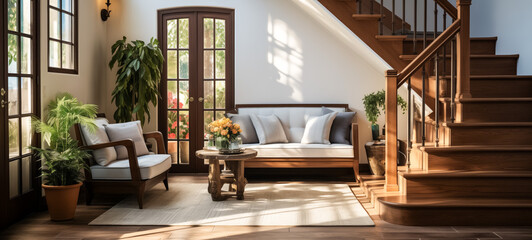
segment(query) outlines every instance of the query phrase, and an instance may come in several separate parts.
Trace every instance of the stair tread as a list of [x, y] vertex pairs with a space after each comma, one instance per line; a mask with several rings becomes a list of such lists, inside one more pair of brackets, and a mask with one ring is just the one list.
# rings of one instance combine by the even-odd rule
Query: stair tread
[[514, 177], [518, 178], [525, 177], [532, 177], [532, 171], [480, 171], [458, 170], [411, 170], [407, 172], [400, 172], [398, 173], [408, 179], [421, 178], [432, 178], [436, 177], [440, 178], [471, 177], [471, 178], [486, 177], [490, 178], [493, 177]]
[[[488, 98], [482, 97], [484, 98], [462, 98], [456, 101], [459, 102], [463, 103], [472, 102], [531, 102], [532, 98], [526, 97], [513, 98], [499, 97]], [[440, 98], [440, 101], [444, 101], [447, 102], [451, 100], [451, 98], [447, 97], [444, 97]]]
[[[470, 39], [474, 41], [477, 40], [496, 40], [499, 38], [495, 36], [496, 37], [471, 37]], [[427, 37], [427, 41], [432, 41], [435, 39], [432, 37]], [[404, 40], [408, 41], [413, 41], [413, 38], [411, 37], [409, 37]], [[423, 41], [423, 38], [416, 38], [416, 41]]]
[[489, 198], [491, 199], [479, 198], [444, 198], [446, 199], [438, 198], [429, 199], [425, 198], [421, 199], [411, 198], [408, 199], [403, 195], [399, 196], [391, 196], [379, 197], [378, 199], [381, 203], [389, 205], [393, 205], [397, 207], [468, 207], [503, 207], [532, 207], [532, 200], [528, 199], [513, 199], [503, 198], [497, 199]]
[[532, 127], [532, 122], [474, 122], [470, 123], [442, 123], [443, 126], [450, 127]]
[[439, 147], [431, 146], [419, 147], [419, 149], [424, 151], [431, 152], [445, 152], [449, 151], [453, 152], [458, 151], [532, 151], [532, 145], [465, 145], [461, 146], [437, 146]]
[[[500, 55], [488, 54], [472, 54], [471, 53], [470, 58], [511, 58], [519, 58], [519, 54]], [[403, 60], [411, 60], [415, 59], [418, 55], [416, 54], [414, 55], [400, 55], [399, 58]], [[451, 56], [447, 54], [448, 58], [449, 57]]]
[[402, 40], [406, 39], [407, 36], [405, 35], [376, 35], [375, 38], [379, 40], [390, 41], [398, 40], [402, 41]]
[[354, 14], [351, 16], [355, 19], [360, 20], [379, 20], [381, 16], [380, 14]]

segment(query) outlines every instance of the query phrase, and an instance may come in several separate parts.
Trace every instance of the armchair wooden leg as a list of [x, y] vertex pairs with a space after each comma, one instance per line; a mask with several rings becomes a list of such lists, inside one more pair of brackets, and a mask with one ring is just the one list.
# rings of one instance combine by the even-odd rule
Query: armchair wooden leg
[[144, 183], [140, 183], [137, 188], [137, 199], [139, 207], [139, 209], [143, 209], [143, 199], [145, 191], [145, 183], [143, 182]]
[[92, 199], [93, 199], [93, 195], [92, 186], [91, 187], [90, 183], [85, 182], [84, 184], [85, 188], [85, 193], [86, 205], [91, 205]]
[[168, 173], [166, 173], [166, 176], [164, 180], [163, 181], [164, 185], [166, 189], [167, 192], [169, 190], [168, 179]]
[[353, 167], [354, 172], [355, 176], [355, 181], [358, 183], [360, 183], [359, 165], [359, 161], [358, 160], [354, 160]]

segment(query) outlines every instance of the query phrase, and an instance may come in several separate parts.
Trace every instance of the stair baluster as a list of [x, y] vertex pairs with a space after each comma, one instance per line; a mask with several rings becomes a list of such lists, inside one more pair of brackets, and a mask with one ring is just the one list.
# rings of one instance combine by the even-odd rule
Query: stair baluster
[[406, 20], [405, 13], [406, 5], [405, 0], [403, 0], [402, 3], [402, 27], [401, 34], [404, 35], [405, 35]]
[[451, 41], [451, 50], [450, 48], [451, 54], [450, 58], [451, 56], [450, 62], [451, 60], [450, 79], [450, 90], [451, 88], [450, 97], [451, 101], [450, 108], [450, 113], [451, 117], [450, 120], [453, 124], [455, 120], [455, 105], [456, 85], [455, 81], [456, 71], [456, 48], [455, 43], [456, 45], [456, 39], [455, 39]]
[[380, 17], [379, 24], [380, 28], [379, 26], [380, 35], [383, 35], [383, 25], [384, 15], [383, 4], [383, 0], [381, 0], [380, 3]]
[[395, 0], [392, 0], [392, 14], [391, 19], [392, 27], [391, 25], [392, 35], [395, 35]]
[[413, 53], [416, 54], [417, 54], [417, 50], [416, 46], [417, 40], [416, 42], [417, 32], [417, 0], [414, 0], [414, 23], [413, 40]]
[[407, 162], [406, 164], [408, 169], [410, 169], [411, 162], [410, 161], [410, 154], [412, 147], [412, 136], [411, 138], [412, 132], [412, 102], [413, 94], [412, 96], [411, 78], [408, 78], [407, 82], [408, 86], [408, 96], [407, 105], [408, 109], [407, 132]]

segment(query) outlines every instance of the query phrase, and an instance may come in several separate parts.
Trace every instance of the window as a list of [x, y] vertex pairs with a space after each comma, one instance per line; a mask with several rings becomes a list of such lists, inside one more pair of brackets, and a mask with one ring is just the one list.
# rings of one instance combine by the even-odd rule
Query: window
[[78, 0], [48, 0], [48, 66], [49, 72], [67, 73], [74, 74], [78, 73], [78, 36], [77, 32], [78, 26], [77, 12]]

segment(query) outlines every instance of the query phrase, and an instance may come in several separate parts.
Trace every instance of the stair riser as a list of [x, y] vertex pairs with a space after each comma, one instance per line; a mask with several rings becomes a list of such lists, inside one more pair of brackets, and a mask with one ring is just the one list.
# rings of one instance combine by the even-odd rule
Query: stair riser
[[460, 170], [483, 171], [498, 171], [502, 170], [507, 171], [532, 171], [532, 151], [456, 151], [452, 152], [438, 152], [437, 154], [424, 152], [423, 170]]
[[527, 145], [532, 144], [532, 127], [517, 127], [456, 127], [448, 128], [446, 127], [442, 128], [443, 132], [443, 145], [457, 146], [466, 145]]
[[[532, 97], [532, 77], [531, 79], [509, 80], [494, 80], [471, 79], [471, 95], [478, 98], [487, 98], [491, 97], [496, 98], [515, 98]], [[440, 90], [441, 88], [440, 97], [449, 97], [451, 92], [450, 87], [450, 81], [440, 79]]]
[[[510, 57], [504, 58], [478, 58], [474, 57], [476, 58], [471, 58], [470, 65], [471, 63], [471, 69], [470, 74], [473, 75], [515, 75], [517, 67], [517, 58]], [[446, 58], [445, 71], [445, 75], [450, 75], [450, 58]]]
[[[457, 103], [457, 107], [462, 107], [463, 122], [528, 122], [532, 121], [532, 102], [520, 101], [513, 102], [473, 102]], [[450, 120], [450, 102], [446, 102], [444, 105], [444, 115], [446, 120]]]
[[[496, 47], [496, 40], [480, 40], [472, 39], [470, 44], [471, 50], [471, 54], [484, 54], [488, 55], [489, 54], [494, 55]], [[422, 38], [420, 39], [418, 38], [416, 42], [416, 47], [417, 51], [415, 53], [413, 50], [413, 46], [414, 44], [412, 40], [405, 40], [403, 46], [403, 55], [411, 55], [420, 53], [423, 49], [423, 43]], [[447, 54], [450, 54], [450, 47], [447, 45], [446, 50]], [[431, 43], [433, 41], [427, 41], [427, 45]]]
[[406, 178], [406, 185], [404, 193], [406, 193], [407, 199], [444, 198], [528, 198], [532, 198], [532, 178], [500, 177], [446, 177], [440, 178], [436, 176], [411, 179]]

